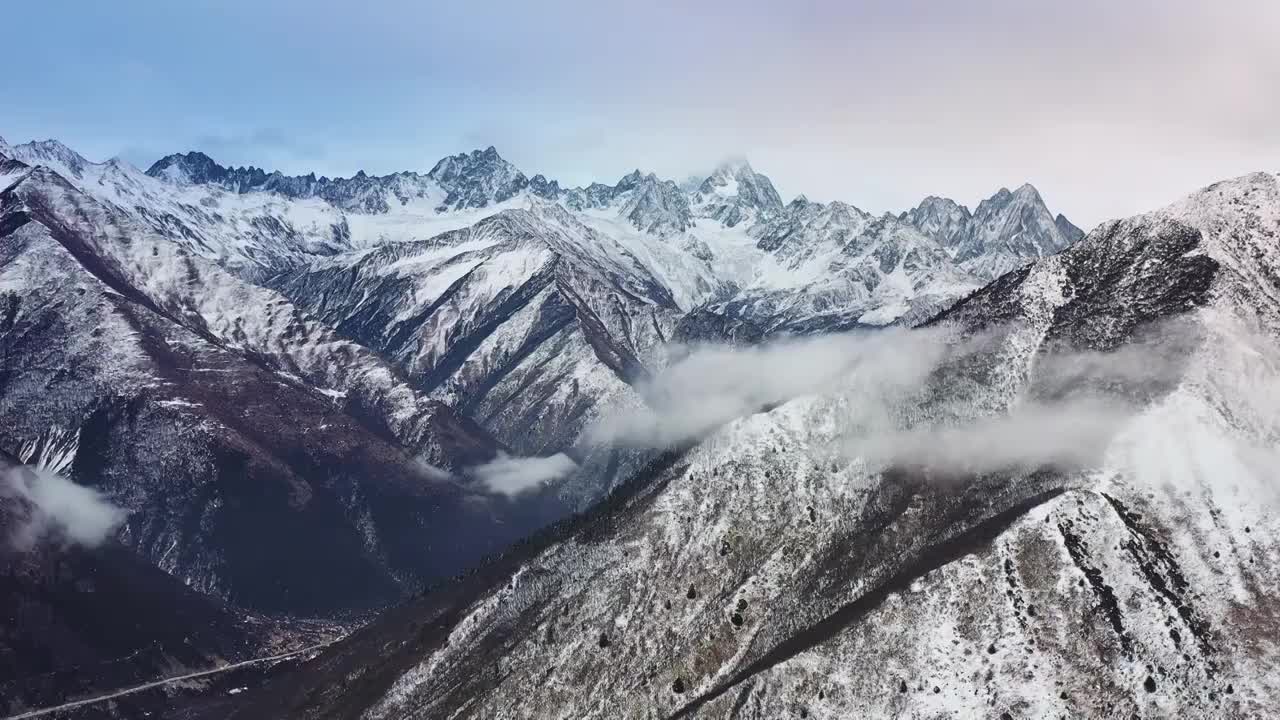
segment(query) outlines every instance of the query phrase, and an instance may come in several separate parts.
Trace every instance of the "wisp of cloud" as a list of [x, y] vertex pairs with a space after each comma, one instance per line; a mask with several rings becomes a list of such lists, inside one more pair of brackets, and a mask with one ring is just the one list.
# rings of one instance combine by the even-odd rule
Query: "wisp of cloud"
[[477, 480], [485, 489], [492, 493], [513, 497], [526, 492], [534, 490], [546, 483], [566, 476], [577, 470], [577, 464], [562, 452], [546, 457], [514, 457], [501, 452], [496, 458], [488, 462], [468, 469], [467, 473]]
[[96, 547], [106, 540], [127, 516], [126, 511], [112, 504], [97, 490], [79, 485], [60, 475], [46, 470], [23, 466], [0, 471], [0, 493], [18, 497], [28, 508], [27, 516], [19, 525], [12, 540], [21, 549], [30, 549], [41, 539], [53, 537], [86, 547]]
[[665, 448], [698, 438], [732, 420], [802, 396], [857, 386], [855, 393], [868, 396], [898, 395], [919, 387], [948, 352], [951, 333], [945, 329], [888, 329], [801, 338], [789, 338], [750, 347], [708, 345], [672, 347], [673, 363], [637, 387], [646, 406], [608, 415], [588, 429], [588, 439], [596, 444], [635, 447]]
[[589, 439], [603, 445], [661, 449], [698, 439], [731, 421], [810, 394], [842, 397], [845, 416], [833, 446], [823, 450], [864, 463], [870, 471], [909, 466], [938, 479], [1041, 468], [1076, 469], [1098, 465], [1112, 440], [1143, 407], [1153, 388], [1168, 388], [1183, 373], [1183, 360], [1200, 337], [1179, 324], [1166, 323], [1113, 350], [1042, 349], [1008, 396], [968, 377], [967, 365], [1019, 372], [1001, 350], [1011, 328], [999, 327], [968, 337], [948, 328], [892, 329], [779, 340], [748, 348], [715, 345], [675, 348], [673, 362], [639, 387], [645, 406], [607, 415], [589, 430]]

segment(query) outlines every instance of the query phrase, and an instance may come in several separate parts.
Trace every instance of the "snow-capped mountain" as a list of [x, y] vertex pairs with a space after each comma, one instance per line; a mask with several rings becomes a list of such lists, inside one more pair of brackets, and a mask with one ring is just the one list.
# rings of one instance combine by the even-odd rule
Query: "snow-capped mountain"
[[[120, 269], [122, 280], [171, 317], [240, 351], [264, 357], [325, 393], [367, 393], [398, 437], [415, 444], [423, 435], [411, 427], [420, 393], [475, 420], [507, 447], [532, 453], [570, 449], [603, 403], [638, 403], [632, 384], [662, 362], [662, 346], [673, 337], [713, 341], [709, 329], [750, 326], [753, 334], [818, 331], [921, 317], [976, 288], [980, 280], [951, 261], [957, 240], [934, 237], [935, 229], [888, 215], [877, 218], [844, 203], [812, 203], [800, 198], [784, 207], [771, 182], [744, 161], [726, 163], [688, 189], [636, 170], [615, 184], [565, 190], [540, 175], [530, 180], [491, 148], [444, 158], [429, 172], [331, 179], [221, 166], [200, 152], [166, 156], [144, 173], [118, 160], [94, 164], [54, 140], [7, 147], [15, 162], [41, 167], [20, 186], [53, 188], [68, 207], [92, 207], [105, 235], [87, 251]], [[1014, 218], [986, 221], [981, 239], [1003, 263], [1022, 251], [1034, 256], [1058, 241], [1031, 242], [1018, 218], [1048, 216], [1037, 193], [1019, 190], [1017, 201], [984, 203], [978, 216]], [[612, 476], [583, 491], [585, 503], [613, 483], [624, 469], [610, 462]], [[409, 381], [403, 389], [367, 381], [388, 374]], [[341, 363], [315, 347], [343, 346]], [[284, 292], [287, 301], [243, 281]], [[366, 356], [386, 365], [361, 369]], [[963, 237], [979, 237], [972, 221]], [[961, 262], [994, 260], [980, 254]], [[1018, 237], [1002, 241], [1002, 227]]]
[[547, 453], [571, 446], [599, 400], [629, 393], [628, 385], [646, 373], [642, 360], [669, 337], [680, 311], [662, 281], [624, 245], [586, 226], [559, 205], [540, 203], [523, 210], [505, 210], [474, 225], [427, 240], [386, 245], [371, 251], [335, 256], [273, 279], [272, 286], [348, 337], [395, 363], [415, 388], [475, 418], [520, 453]]
[[719, 305], [725, 313], [771, 328], [805, 332], [862, 325], [883, 325], [904, 317], [918, 317], [979, 287], [979, 280], [958, 268], [943, 246], [908, 223], [887, 214], [878, 218], [841, 202], [817, 203], [797, 198], [769, 221], [752, 227], [756, 250], [765, 251], [777, 270], [751, 278], [737, 296]]
[[[1259, 173], [1209, 187], [1161, 211], [1103, 225], [1066, 251], [1004, 275], [912, 332], [945, 332], [946, 350], [920, 390], [887, 418], [891, 434], [940, 423], [927, 443], [885, 465], [831, 450], [858, 426], [859, 384], [840, 384], [733, 421], [698, 443], [665, 454], [588, 515], [542, 535], [474, 575], [422, 598], [357, 632], [303, 668], [276, 680], [218, 717], [363, 718], [872, 717], [1265, 717], [1280, 701], [1273, 670], [1280, 657], [1279, 526], [1274, 487], [1280, 377], [1280, 175]], [[1052, 407], [1060, 420], [1085, 399], [1127, 409], [1105, 433], [1092, 434], [1087, 454], [1036, 429], [1035, 408]], [[964, 429], [996, 427], [1005, 439], [974, 447]], [[972, 461], [931, 466], [929, 453]], [[1043, 454], [1053, 441], [1070, 455]]]
[[[319, 199], [294, 200], [276, 193], [235, 193], [226, 191], [216, 184], [172, 184], [149, 177], [123, 160], [113, 159], [103, 163], [92, 163], [55, 140], [11, 146], [1, 152], [25, 166], [46, 167], [98, 201], [128, 215], [154, 233], [166, 237], [194, 255], [215, 261], [236, 273], [253, 278], [296, 263], [304, 258], [349, 249], [351, 231], [341, 210]], [[211, 171], [194, 161], [193, 166], [203, 172]]]
[[924, 199], [917, 207], [903, 213], [899, 218], [909, 223], [926, 235], [935, 239], [945, 248], [956, 248], [968, 233], [973, 217], [967, 207], [960, 205], [951, 199], [929, 196]]
[[[560, 202], [588, 224], [649, 258], [652, 272], [669, 280], [667, 289], [685, 311], [743, 293], [736, 306], [775, 314], [752, 320], [776, 328], [821, 324], [821, 316], [832, 313], [874, 324], [888, 323], [917, 307], [937, 307], [936, 299], [951, 300], [1026, 260], [1059, 251], [1081, 234], [1065, 218], [1052, 216], [1031, 186], [998, 193], [973, 214], [952, 202], [931, 198], [899, 218], [948, 251], [955, 271], [946, 280], [909, 276], [877, 295], [857, 262], [831, 264], [838, 235], [857, 235], [867, 215], [842, 203], [834, 203], [820, 242], [808, 247], [803, 231], [825, 206], [803, 200], [785, 207], [770, 181], [744, 161], [725, 163], [687, 188], [637, 170], [610, 186], [598, 183], [568, 190], [538, 174], [531, 180], [490, 148], [443, 158], [430, 172], [336, 178], [285, 175], [256, 168], [226, 168], [199, 152], [170, 155], [156, 162], [144, 176], [118, 160], [95, 166], [54, 141], [18, 146], [13, 156], [53, 167], [90, 192], [134, 214], [194, 252], [216, 260], [253, 282], [283, 270], [304, 266], [315, 257], [371, 247], [390, 242], [422, 240], [471, 225], [495, 213], [544, 201]], [[778, 315], [775, 303], [760, 299], [779, 291], [802, 295], [818, 274], [833, 274], [842, 288], [822, 287], [821, 311], [802, 303]], [[781, 248], [787, 236], [797, 248]], [[915, 293], [930, 300], [912, 303]]]
[[1048, 210], [1036, 189], [1028, 183], [1011, 192], [1003, 188], [990, 198], [981, 201], [972, 216], [967, 209], [948, 200], [931, 197], [901, 217], [946, 247], [961, 268], [985, 280], [991, 280], [1024, 263], [1029, 258], [1048, 256], [1059, 252], [1080, 239], [1084, 234], [1060, 214], [1055, 218]]
[[722, 164], [699, 185], [693, 196], [693, 204], [698, 215], [718, 221], [728, 227], [755, 220], [765, 219], [782, 210], [783, 202], [768, 177], [755, 172], [745, 160]]
[[564, 201], [566, 206], [577, 211], [606, 210], [626, 220], [641, 231], [663, 236], [686, 231], [695, 224], [688, 197], [674, 182], [660, 179], [652, 173], [644, 174], [638, 169], [620, 179], [613, 187], [595, 183], [585, 188], [578, 188], [568, 191]]
[[[485, 207], [508, 200], [530, 187], [530, 181], [517, 169], [499, 156], [494, 147], [443, 158], [426, 176], [411, 172], [401, 172], [379, 177], [366, 175], [362, 170], [351, 178], [316, 177], [314, 173], [304, 176], [286, 176], [278, 172], [269, 173], [256, 167], [224, 168], [200, 151], [169, 155], [157, 161], [146, 171], [146, 175], [181, 185], [199, 184], [217, 186], [235, 193], [272, 192], [294, 199], [320, 198], [342, 210], [370, 213], [387, 213], [396, 204], [405, 205], [416, 199], [434, 203], [437, 212]], [[553, 187], [540, 182], [535, 190], [554, 193]]]
[[[333, 619], [400, 600], [420, 585], [440, 582], [535, 530], [620, 489], [627, 478], [650, 477], [672, 457], [657, 451], [594, 446], [585, 431], [608, 413], [645, 404], [640, 387], [666, 364], [671, 342], [759, 342], [772, 336], [912, 321], [980, 286], [953, 243], [901, 217], [871, 215], [845, 203], [782, 202], [769, 180], [744, 162], [728, 163], [685, 187], [637, 170], [614, 184], [567, 189], [539, 174], [530, 179], [491, 149], [446, 157], [428, 172], [329, 179], [222, 166], [200, 152], [167, 156], [144, 173], [123, 161], [91, 162], [54, 140], [13, 146], [0, 141], [0, 450], [25, 464], [53, 455], [66, 460], [59, 470], [128, 511], [111, 547], [178, 581], [150, 585], [224, 625], [247, 611]], [[546, 457], [566, 451], [579, 468], [559, 484], [507, 498], [479, 482], [475, 469], [504, 454]], [[983, 246], [1003, 258], [1039, 256], [1051, 243], [1024, 241], [1027, 223], [993, 221]], [[229, 630], [181, 657], [191, 664], [220, 648], [257, 648]], [[1023, 198], [1015, 215], [1040, 218], [1038, 195]], [[178, 586], [212, 599], [213, 606], [197, 608]], [[102, 572], [134, 572], [130, 565], [112, 562]]]

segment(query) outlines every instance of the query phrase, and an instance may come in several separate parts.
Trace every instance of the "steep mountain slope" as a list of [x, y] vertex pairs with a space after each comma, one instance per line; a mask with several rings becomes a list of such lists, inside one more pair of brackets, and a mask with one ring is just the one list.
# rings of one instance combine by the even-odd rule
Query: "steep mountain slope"
[[506, 210], [471, 227], [418, 242], [389, 245], [370, 251], [338, 256], [274, 278], [271, 285], [352, 340], [395, 362], [413, 386], [474, 418], [519, 453], [549, 453], [572, 445], [598, 401], [623, 392], [645, 372], [642, 359], [670, 336], [679, 309], [661, 282], [625, 246], [581, 224], [560, 206], [542, 203], [525, 210]]
[[[832, 453], [858, 434], [858, 379], [731, 423], [700, 443], [668, 454], [590, 515], [511, 553], [503, 561], [386, 616], [284, 679], [249, 697], [234, 717], [365, 718], [490, 717], [806, 717], [975, 715], [1248, 717], [1267, 713], [1280, 699], [1272, 668], [1278, 657], [1280, 528], [1275, 519], [1276, 400], [1280, 397], [1280, 177], [1262, 173], [1213, 186], [1166, 210], [1101, 227], [1069, 251], [998, 279], [928, 324], [952, 338], [942, 362], [890, 416], [890, 437], [924, 440], [882, 467], [864, 453]], [[1050, 420], [1088, 400], [1131, 408], [1112, 426], [1090, 430], [1068, 457], [1026, 450], [1067, 425], [1027, 426], [1038, 407], [1056, 408]], [[1007, 435], [971, 451], [965, 439], [987, 426]], [[911, 434], [940, 421], [939, 434]]]
[[757, 172], [744, 160], [721, 165], [699, 185], [693, 197], [694, 212], [699, 216], [713, 219], [729, 227], [764, 219], [782, 210], [783, 203], [772, 183], [767, 177]]
[[391, 601], [424, 582], [448, 577], [545, 522], [546, 509], [536, 496], [520, 506], [493, 499], [441, 469], [463, 468], [490, 459], [503, 446], [451, 408], [422, 398], [373, 353], [340, 338], [273, 292], [246, 284], [150, 230], [128, 213], [95, 201], [46, 167], [27, 169], [0, 197], [0, 448], [22, 459], [56, 448], [74, 481], [100, 490], [131, 513], [118, 538], [146, 560], [198, 590], [248, 608], [292, 614], [329, 614], [369, 609]]

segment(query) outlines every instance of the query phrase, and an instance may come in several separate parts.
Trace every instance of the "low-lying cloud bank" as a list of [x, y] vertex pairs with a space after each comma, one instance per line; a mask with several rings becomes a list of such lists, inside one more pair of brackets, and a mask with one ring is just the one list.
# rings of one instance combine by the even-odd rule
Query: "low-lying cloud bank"
[[19, 549], [29, 549], [42, 539], [51, 538], [90, 548], [98, 546], [108, 539], [127, 516], [127, 512], [111, 503], [97, 490], [79, 485], [56, 473], [27, 466], [17, 466], [0, 471], [0, 494], [17, 499], [26, 516], [20, 519], [11, 540]]
[[[1015, 348], [1029, 340], [1017, 326], [996, 327], [975, 335], [961, 335], [956, 328], [886, 329], [777, 340], [754, 346], [703, 345], [670, 347], [671, 363], [637, 386], [643, 405], [605, 413], [586, 431], [586, 443], [605, 448], [666, 449], [701, 439], [729, 422], [808, 395], [840, 399], [833, 441], [818, 452], [862, 463], [871, 472], [892, 467], [909, 468], [940, 481], [997, 472], [1052, 468], [1070, 470], [1103, 467], [1107, 453], [1141, 413], [1184, 380], [1188, 360], [1198, 349], [1214, 342], [1250, 362], [1249, 367], [1213, 370], [1222, 362], [1208, 361], [1199, 369], [1234, 384], [1232, 406], [1256, 418], [1280, 417], [1279, 352], [1274, 338], [1259, 331], [1176, 318], [1147, 328], [1128, 343], [1104, 352], [1046, 345], [1028, 356]], [[569, 474], [577, 468], [569, 458], [559, 455], [548, 458], [500, 458], [466, 472], [489, 492], [513, 496]], [[1229, 388], [1219, 387], [1212, 395], [1224, 399]]]
[[[783, 340], [752, 347], [704, 346], [676, 348], [676, 360], [639, 387], [646, 406], [605, 417], [589, 430], [589, 439], [604, 446], [664, 448], [695, 440], [738, 418], [805, 395], [840, 397], [845, 409], [832, 451], [846, 459], [863, 461], [872, 470], [891, 466], [912, 467], [942, 477], [1044, 467], [1081, 468], [1098, 464], [1117, 432], [1143, 408], [1153, 389], [1169, 386], [1181, 377], [1188, 352], [1201, 341], [1199, 332], [1185, 323], [1167, 323], [1112, 351], [1049, 350], [1035, 354], [1032, 387], [1024, 384], [1022, 360], [1010, 359], [1008, 340], [1017, 328], [1001, 327], [963, 338], [953, 328], [892, 329]], [[1007, 393], [990, 386], [1007, 381]]]
[[839, 389], [866, 396], [901, 395], [920, 387], [949, 351], [951, 333], [944, 329], [888, 329], [783, 340], [747, 347], [707, 345], [672, 348], [677, 360], [638, 387], [646, 406], [606, 417], [589, 430], [588, 439], [597, 444], [635, 447], [664, 448], [698, 438], [732, 420], [795, 398]]

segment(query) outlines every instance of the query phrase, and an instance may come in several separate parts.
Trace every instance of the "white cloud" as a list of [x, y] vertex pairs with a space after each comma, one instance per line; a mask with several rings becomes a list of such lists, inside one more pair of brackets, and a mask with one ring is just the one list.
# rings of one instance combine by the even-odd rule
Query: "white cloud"
[[839, 389], [869, 397], [901, 394], [919, 387], [950, 349], [947, 339], [951, 333], [944, 329], [913, 330], [889, 329], [780, 340], [750, 347], [710, 345], [671, 348], [677, 360], [637, 387], [647, 406], [605, 417], [589, 430], [588, 438], [594, 443], [638, 447], [668, 447], [697, 438], [731, 420], [800, 396]]
[[1008, 327], [962, 339], [943, 327], [917, 330], [896, 329], [783, 340], [745, 348], [712, 345], [677, 349], [678, 359], [639, 388], [647, 406], [607, 416], [590, 429], [589, 439], [598, 444], [663, 448], [698, 439], [733, 420], [807, 394], [841, 397], [842, 416], [833, 450], [874, 470], [893, 466], [920, 469], [939, 480], [982, 473], [1052, 467], [1071, 469], [1098, 466], [1111, 443], [1144, 406], [1143, 395], [1182, 378], [1188, 348], [1203, 340], [1185, 324], [1165, 323], [1134, 341], [1109, 352], [1063, 350], [1039, 355], [1035, 361], [1035, 385], [1009, 401], [984, 409], [993, 396], [980, 387], [976, 400], [963, 382], [954, 385], [948, 369], [972, 362], [1006, 363], [998, 349]]
[[1006, 414], [967, 420], [956, 424], [924, 425], [907, 429], [848, 436], [843, 447], [845, 456], [861, 459], [873, 468], [906, 467], [924, 470], [935, 479], [957, 478], [1008, 470], [1032, 470], [1045, 467], [1073, 469], [1091, 466], [1099, 462], [1109, 443], [1133, 412], [1128, 406], [1092, 401], [1073, 401], [1053, 404], [1032, 403], [1015, 407]]
[[29, 510], [28, 517], [19, 524], [13, 539], [20, 547], [29, 548], [42, 539], [53, 537], [87, 547], [94, 547], [105, 541], [126, 517], [126, 511], [112, 504], [98, 490], [78, 485], [58, 474], [45, 470], [22, 466], [3, 471], [0, 475], [0, 492], [21, 499]]
[[414, 463], [425, 479], [438, 482], [448, 481], [453, 479], [453, 475], [448, 471], [432, 464], [428, 462], [422, 457], [415, 457]]
[[577, 470], [577, 464], [561, 452], [547, 457], [513, 457], [501, 452], [494, 460], [468, 469], [468, 474], [475, 478], [489, 492], [513, 497], [525, 492], [534, 490], [546, 483], [563, 477]]

